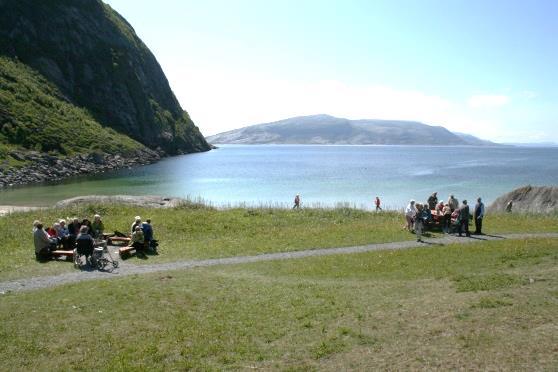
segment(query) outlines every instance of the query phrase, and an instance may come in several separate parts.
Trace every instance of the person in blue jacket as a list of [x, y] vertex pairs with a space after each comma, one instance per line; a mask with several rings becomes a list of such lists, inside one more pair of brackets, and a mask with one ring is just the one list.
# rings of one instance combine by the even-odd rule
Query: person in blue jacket
[[482, 203], [482, 199], [479, 197], [477, 200], [477, 204], [475, 205], [474, 212], [475, 230], [474, 234], [478, 235], [482, 235], [482, 224], [484, 216], [485, 210], [484, 204]]

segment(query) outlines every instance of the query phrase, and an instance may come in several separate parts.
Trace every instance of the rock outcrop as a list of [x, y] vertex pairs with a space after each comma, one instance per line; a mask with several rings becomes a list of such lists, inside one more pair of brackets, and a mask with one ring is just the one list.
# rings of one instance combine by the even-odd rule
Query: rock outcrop
[[506, 211], [506, 207], [511, 200], [512, 202], [512, 213], [518, 212], [523, 213], [554, 213], [558, 212], [558, 187], [546, 186], [529, 186], [531, 185], [519, 188], [499, 197], [490, 205], [489, 210], [492, 212], [502, 212]]
[[159, 208], [170, 208], [179, 206], [189, 202], [185, 199], [160, 196], [142, 196], [120, 195], [107, 196], [105, 195], [90, 195], [88, 196], [80, 196], [60, 201], [55, 204], [55, 208], [63, 208], [76, 205], [85, 204], [124, 204], [142, 207]]

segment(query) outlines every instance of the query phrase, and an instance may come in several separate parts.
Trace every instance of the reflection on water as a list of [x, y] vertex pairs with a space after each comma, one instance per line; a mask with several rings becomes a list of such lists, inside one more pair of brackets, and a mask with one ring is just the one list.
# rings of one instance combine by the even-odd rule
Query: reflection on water
[[102, 194], [163, 195], [204, 199], [216, 205], [255, 204], [275, 204], [288, 206], [296, 193], [301, 194], [304, 205], [313, 204], [332, 206], [339, 202], [347, 202], [351, 205], [372, 207], [374, 197], [378, 194], [385, 206], [396, 208], [404, 206], [409, 199], [424, 200], [435, 190], [444, 198], [452, 192], [460, 199], [474, 200], [480, 194], [488, 203], [501, 194], [523, 185], [558, 185], [558, 148], [464, 147], [370, 146], [338, 146], [264, 145], [258, 146], [224, 145], [210, 152], [173, 157], [148, 166], [71, 179], [54, 185], [22, 187], [0, 192], [0, 204], [27, 205], [50, 205], [59, 200], [80, 195]]

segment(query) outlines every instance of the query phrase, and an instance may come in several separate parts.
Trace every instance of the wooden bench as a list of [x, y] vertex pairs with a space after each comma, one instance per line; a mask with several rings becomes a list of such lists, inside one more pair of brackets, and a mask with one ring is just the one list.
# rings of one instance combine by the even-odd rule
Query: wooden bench
[[120, 257], [121, 257], [124, 255], [132, 254], [130, 253], [135, 250], [136, 250], [136, 248], [132, 246], [126, 246], [119, 248], [118, 252]]
[[110, 245], [114, 245], [114, 243], [122, 244], [123, 243], [127, 245], [130, 241], [131, 239], [127, 237], [119, 237], [116, 236], [112, 237], [108, 237], [107, 240], [107, 244]]

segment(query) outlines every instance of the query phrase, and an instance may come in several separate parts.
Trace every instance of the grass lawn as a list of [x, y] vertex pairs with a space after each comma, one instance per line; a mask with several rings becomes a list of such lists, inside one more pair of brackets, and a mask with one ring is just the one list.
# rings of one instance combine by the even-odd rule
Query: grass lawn
[[532, 239], [369, 253], [217, 267], [73, 284], [42, 291], [8, 294], [0, 296], [0, 365], [12, 370], [93, 369], [128, 370], [176, 369], [217, 370], [277, 369], [284, 370], [457, 369], [552, 370], [558, 368], [558, 322], [555, 317], [558, 306], [558, 241], [554, 239]]
[[[50, 209], [14, 214], [0, 218], [0, 255], [0, 280], [52, 274], [74, 270], [69, 262], [35, 263], [31, 229], [33, 220], [38, 219], [49, 225], [59, 218], [84, 217], [92, 218], [94, 213], [102, 214], [107, 231], [128, 231], [135, 215], [152, 218], [156, 237], [160, 242], [160, 256], [149, 256], [148, 260], [131, 259], [137, 264], [164, 262], [180, 260], [223, 257], [305, 249], [348, 246], [372, 243], [400, 241], [414, 239], [414, 236], [402, 229], [404, 222], [401, 214], [394, 212], [377, 213], [347, 208], [329, 209], [305, 209], [297, 211], [269, 208], [217, 210], [199, 205], [193, 204], [179, 208], [171, 209], [153, 209], [114, 205], [93, 205], [76, 207], [68, 209]], [[485, 221], [485, 231], [489, 233], [520, 232], [542, 232], [558, 230], [558, 215], [545, 216], [541, 215], [526, 216], [513, 214], [489, 216]]]

